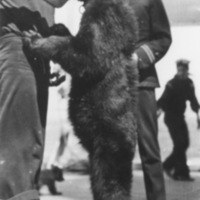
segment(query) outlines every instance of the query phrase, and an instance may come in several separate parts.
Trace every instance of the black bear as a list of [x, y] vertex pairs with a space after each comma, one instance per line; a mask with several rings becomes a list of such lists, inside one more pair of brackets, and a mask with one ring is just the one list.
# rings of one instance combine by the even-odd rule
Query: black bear
[[48, 187], [49, 191], [52, 195], [61, 195], [62, 193], [57, 191], [56, 184], [55, 182], [57, 181], [59, 182], [64, 181], [63, 172], [63, 170], [62, 169], [58, 167], [53, 165], [51, 169], [45, 169], [41, 171], [39, 179], [39, 182], [37, 186], [38, 191], [40, 191], [41, 187], [45, 185]]
[[132, 56], [137, 38], [137, 24], [133, 9], [130, 5], [130, 0], [84, 0], [85, 11], [82, 17], [79, 30], [76, 36], [69, 35], [64, 37], [56, 36], [51, 36], [47, 38], [41, 38], [34, 36], [25, 40], [26, 45], [34, 51], [60, 64], [62, 68], [72, 75], [72, 86], [70, 94], [70, 103], [69, 110], [71, 120], [74, 126], [75, 132], [83, 145], [89, 153], [91, 176], [91, 184], [94, 200], [131, 200], [132, 165], [132, 161], [135, 149], [137, 124], [136, 123], [137, 83], [138, 76], [136, 64]]

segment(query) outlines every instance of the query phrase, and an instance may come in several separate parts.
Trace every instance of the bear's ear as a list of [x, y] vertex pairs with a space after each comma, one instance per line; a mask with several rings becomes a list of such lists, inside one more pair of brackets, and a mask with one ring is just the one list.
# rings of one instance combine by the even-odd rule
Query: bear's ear
[[60, 168], [60, 167], [53, 164], [51, 165], [51, 169], [56, 171], [57, 170], [62, 170], [62, 168]]
[[53, 164], [51, 165], [51, 169], [53, 169], [57, 168], [57, 166]]
[[49, 35], [64, 36], [71, 36], [71, 34], [69, 30], [64, 24], [60, 23], [59, 23], [57, 24], [56, 24], [50, 27], [49, 30]]

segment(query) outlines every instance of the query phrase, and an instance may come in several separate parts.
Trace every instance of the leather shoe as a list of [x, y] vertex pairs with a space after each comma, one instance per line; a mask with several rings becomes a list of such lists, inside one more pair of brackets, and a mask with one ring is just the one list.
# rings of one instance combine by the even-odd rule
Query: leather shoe
[[174, 180], [181, 181], [193, 182], [194, 180], [194, 178], [193, 178], [188, 175], [174, 175], [173, 178]]
[[163, 169], [167, 176], [173, 179], [173, 175], [172, 170], [168, 169], [164, 167], [163, 168]]

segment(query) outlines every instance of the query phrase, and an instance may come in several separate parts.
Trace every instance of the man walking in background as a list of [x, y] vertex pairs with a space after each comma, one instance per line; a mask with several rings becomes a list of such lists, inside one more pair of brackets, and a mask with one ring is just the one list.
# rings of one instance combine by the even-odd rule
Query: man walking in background
[[139, 79], [139, 88], [138, 111], [138, 121], [139, 125], [138, 130], [138, 139], [139, 151], [141, 158], [146, 190], [147, 200], [165, 200], [166, 198], [164, 181], [162, 165], [160, 156], [160, 152], [157, 135], [157, 117], [156, 113], [157, 109], [155, 95], [155, 88], [159, 86], [158, 80], [154, 64], [165, 55], [171, 43], [171, 36], [169, 23], [163, 4], [161, 0], [132, 0], [132, 5], [138, 20], [139, 30], [139, 38], [136, 45], [137, 47], [133, 55], [134, 59], [138, 59]]
[[189, 67], [189, 61], [184, 59], [177, 60], [177, 72], [174, 78], [170, 80], [167, 84], [163, 93], [158, 102], [159, 113], [161, 113], [161, 109], [165, 114], [164, 121], [168, 128], [171, 137], [173, 142], [173, 151], [164, 162], [163, 166], [166, 173], [171, 177], [176, 180], [187, 181], [193, 181], [193, 178], [190, 177], [190, 173], [189, 168], [187, 164], [186, 152], [189, 146], [189, 135], [187, 125], [185, 121], [184, 113], [186, 109], [186, 102], [190, 100], [191, 109], [196, 113], [197, 117], [198, 128], [200, 128], [199, 104], [195, 95], [195, 91], [193, 81], [188, 77]]

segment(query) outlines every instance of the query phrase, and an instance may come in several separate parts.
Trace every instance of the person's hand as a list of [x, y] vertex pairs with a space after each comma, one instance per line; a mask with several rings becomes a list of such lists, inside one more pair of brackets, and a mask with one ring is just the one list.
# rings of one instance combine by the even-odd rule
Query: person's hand
[[197, 129], [200, 129], [200, 118], [198, 113], [197, 116]]
[[38, 32], [31, 30], [27, 31], [24, 31], [23, 34], [23, 42], [26, 48], [27, 47], [31, 49], [33, 49], [33, 43], [34, 45], [37, 41], [37, 40], [42, 38], [42, 37]]
[[[31, 30], [22, 33], [24, 34], [23, 41], [25, 48], [27, 48], [32, 52], [37, 55], [41, 56], [47, 59], [50, 59], [55, 52], [55, 45], [56, 41], [53, 36], [52, 36], [48, 38], [43, 38], [38, 32]], [[50, 38], [53, 37], [53, 39]]]
[[161, 108], [158, 108], [157, 111], [157, 118], [159, 118], [163, 111]]
[[27, 48], [37, 55], [44, 56], [42, 57], [48, 58], [51, 56], [47, 53], [50, 51], [45, 51], [46, 48], [47, 50], [48, 40], [46, 38], [42, 38], [42, 37], [38, 32], [30, 30], [30, 31], [23, 32], [24, 35], [23, 40], [23, 41], [25, 48]]
[[139, 59], [137, 54], [135, 53], [133, 53], [132, 56], [132, 60], [135, 66], [138, 66]]
[[45, 38], [41, 37], [41, 35], [34, 31], [30, 31], [28, 32], [24, 32], [24, 36], [23, 41], [25, 48], [27, 48], [35, 54], [43, 57], [50, 60], [62, 49], [67, 47], [66, 46], [70, 43], [71, 39], [72, 36], [67, 36], [63, 37], [59, 36], [53, 36], [55, 35]]
[[42, 38], [41, 34], [39, 32], [32, 30], [28, 30], [30, 31], [25, 31], [23, 32], [23, 36], [28, 39], [35, 39]]
[[66, 80], [66, 76], [62, 74], [58, 73], [53, 73], [50, 75], [49, 86], [58, 86], [59, 85]]

